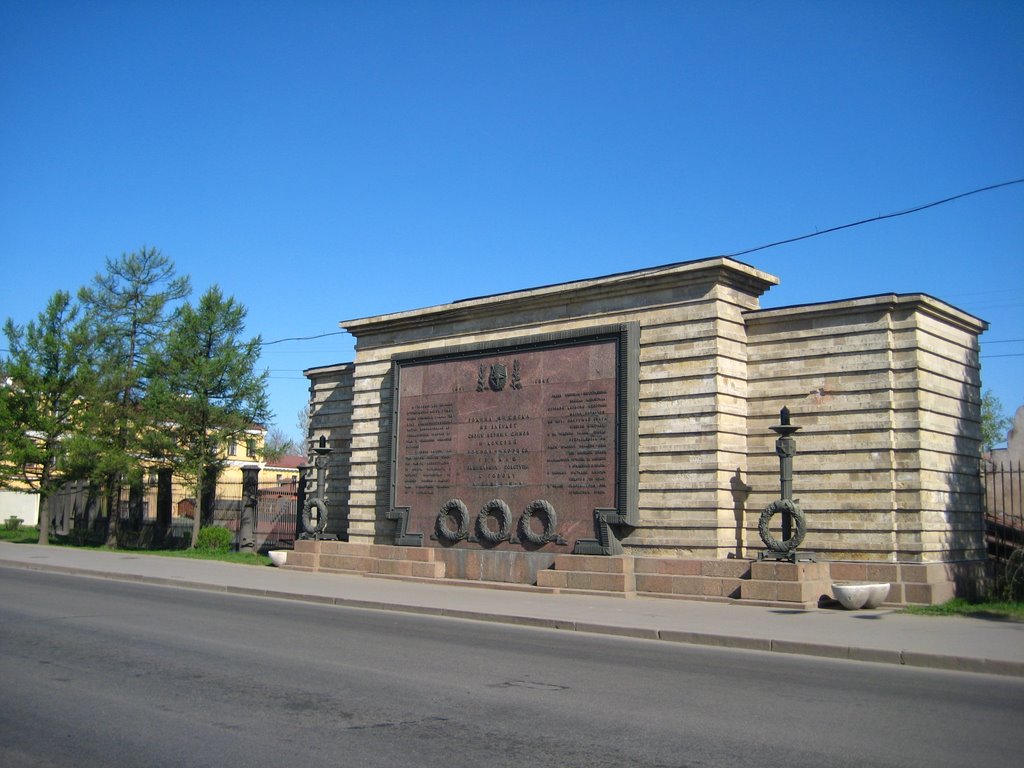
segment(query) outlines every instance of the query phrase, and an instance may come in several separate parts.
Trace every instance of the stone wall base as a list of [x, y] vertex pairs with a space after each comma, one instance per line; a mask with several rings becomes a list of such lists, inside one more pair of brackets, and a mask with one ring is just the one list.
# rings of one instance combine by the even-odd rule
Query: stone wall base
[[972, 597], [982, 591], [987, 571], [985, 561], [950, 563], [777, 562], [742, 559], [690, 559], [619, 556], [555, 555], [546, 553], [459, 548], [409, 547], [330, 541], [299, 541], [287, 558], [287, 569], [409, 578], [533, 586], [555, 592], [598, 592], [630, 596], [635, 595], [813, 608], [824, 598], [833, 598], [831, 585], [836, 582], [886, 582], [892, 584], [886, 604], [940, 604], [956, 596]]

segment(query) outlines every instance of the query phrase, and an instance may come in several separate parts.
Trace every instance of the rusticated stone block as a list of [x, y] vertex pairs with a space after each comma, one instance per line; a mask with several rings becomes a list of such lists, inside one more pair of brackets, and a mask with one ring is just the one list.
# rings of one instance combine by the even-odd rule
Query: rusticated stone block
[[537, 573], [537, 587], [560, 588], [566, 588], [568, 583], [568, 573], [563, 571], [551, 570], [544, 570]]
[[661, 594], [672, 594], [672, 577], [668, 575], [648, 573], [638, 573], [635, 577], [635, 587], [637, 592], [645, 592]]
[[663, 558], [637, 558], [635, 564], [636, 572], [655, 573], [665, 575], [694, 576], [700, 575], [700, 561], [687, 559]]
[[932, 583], [940, 581], [944, 581], [948, 578], [945, 566], [941, 564], [901, 564], [899, 568], [899, 579], [908, 583]]
[[899, 568], [896, 564], [876, 563], [868, 563], [866, 569], [867, 573], [866, 580], [877, 583], [890, 582], [896, 582], [899, 578]]
[[703, 577], [697, 576], [672, 576], [672, 593], [686, 595], [703, 595]]
[[805, 603], [817, 601], [822, 595], [830, 595], [830, 584], [826, 581], [814, 580], [816, 581], [802, 581], [778, 582], [777, 597], [778, 601]]
[[867, 581], [867, 564], [863, 563], [843, 562], [833, 562], [829, 564], [830, 566], [830, 572], [832, 580], [837, 581]]
[[774, 601], [778, 601], [778, 588], [779, 582], [774, 581], [752, 580], [746, 580], [741, 584], [740, 591], [741, 598], [747, 600]]
[[583, 572], [567, 572], [567, 580], [566, 587], [571, 589], [620, 592], [633, 591], [633, 578], [625, 574], [613, 573]]
[[750, 572], [753, 561], [738, 559], [723, 559], [721, 560], [708, 560], [700, 561], [700, 574], [704, 576], [719, 577], [738, 579], [747, 576]]
[[293, 551], [288, 553], [286, 567], [292, 567], [306, 569], [312, 569], [315, 564], [315, 554], [308, 552]]
[[750, 571], [751, 579], [758, 580], [791, 581], [800, 581], [815, 580], [824, 581], [830, 579], [829, 564], [823, 563], [800, 562], [796, 563], [769, 561], [752, 562]]
[[741, 586], [744, 580], [736, 578], [705, 578], [703, 581], [703, 592], [704, 596], [719, 597], [738, 598], [740, 594]]
[[615, 573], [620, 574], [633, 573], [633, 558], [629, 556], [613, 557], [594, 555], [557, 555], [555, 563], [555, 567], [560, 570], [593, 572], [600, 573]]
[[955, 597], [955, 589], [951, 581], [933, 584], [922, 584], [904, 583], [903, 587], [905, 603], [932, 605], [943, 603]]

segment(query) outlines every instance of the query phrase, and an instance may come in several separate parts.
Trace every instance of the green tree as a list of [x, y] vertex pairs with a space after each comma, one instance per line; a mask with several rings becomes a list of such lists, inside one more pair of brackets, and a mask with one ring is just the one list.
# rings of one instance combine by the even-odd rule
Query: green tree
[[990, 390], [985, 390], [981, 403], [981, 410], [982, 450], [989, 451], [1006, 440], [1007, 432], [1013, 424], [1012, 420], [1006, 416], [1002, 401]]
[[117, 546], [117, 511], [123, 483], [138, 480], [141, 475], [140, 462], [145, 435], [155, 427], [145, 403], [148, 383], [143, 361], [157, 353], [166, 336], [174, 303], [187, 297], [191, 291], [189, 278], [176, 276], [174, 264], [155, 248], [142, 247], [139, 251], [107, 259], [105, 272], [96, 274], [91, 284], [79, 290], [79, 298], [86, 310], [100, 353], [98, 388], [87, 422], [83, 424], [81, 438], [90, 440], [99, 475], [108, 493], [107, 544]]
[[[27, 486], [39, 493], [39, 544], [47, 544], [49, 539], [49, 500], [65, 481], [82, 472], [82, 463], [74, 458], [75, 437], [87, 411], [93, 382], [92, 345], [88, 325], [81, 318], [81, 311], [67, 292], [57, 291], [36, 320], [20, 328], [9, 318], [3, 326], [8, 345], [8, 355], [2, 366], [4, 375], [0, 385], [0, 486]], [[88, 457], [87, 452], [79, 452], [77, 458]]]
[[307, 402], [296, 414], [296, 425], [299, 437], [295, 442], [297, 454], [306, 455], [309, 450], [309, 441], [311, 438], [311, 411], [310, 406]]
[[[260, 336], [243, 342], [245, 308], [215, 286], [202, 295], [196, 307], [186, 303], [178, 312], [163, 349], [150, 356], [148, 363], [151, 403], [163, 426], [152, 435], [161, 442], [153, 447], [173, 464], [178, 472], [194, 484], [197, 500], [201, 500], [208, 473], [219, 471], [228, 444], [243, 437], [252, 424], [269, 422], [270, 415], [266, 392], [267, 372], [257, 373], [255, 367], [260, 351]], [[200, 508], [193, 521], [192, 546], [196, 545], [203, 515]]]
[[265, 459], [272, 462], [281, 458], [286, 455], [293, 455], [298, 453], [300, 449], [294, 440], [286, 434], [284, 430], [276, 426], [269, 429], [264, 440], [264, 445], [263, 454]]

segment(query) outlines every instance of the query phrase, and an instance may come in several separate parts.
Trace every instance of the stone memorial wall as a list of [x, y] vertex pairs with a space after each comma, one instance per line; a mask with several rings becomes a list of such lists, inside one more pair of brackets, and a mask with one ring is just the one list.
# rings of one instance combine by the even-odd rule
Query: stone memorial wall
[[[976, 564], [982, 559], [978, 337], [985, 323], [931, 296], [890, 294], [796, 307], [761, 310], [759, 300], [779, 279], [729, 258], [714, 258], [502, 294], [341, 323], [356, 339], [355, 363], [309, 369], [313, 437], [324, 435], [344, 448], [334, 457], [327, 484], [334, 529], [350, 542], [393, 544], [401, 525], [419, 546], [490, 553], [579, 551], [578, 542], [597, 542], [599, 550], [662, 558], [750, 558], [762, 547], [756, 528], [760, 511], [778, 496], [778, 464], [770, 428], [786, 405], [800, 427], [793, 489], [809, 521], [805, 546], [829, 560], [926, 564]], [[593, 337], [629, 326], [629, 344]], [[551, 505], [558, 524], [550, 531], [543, 504]]]

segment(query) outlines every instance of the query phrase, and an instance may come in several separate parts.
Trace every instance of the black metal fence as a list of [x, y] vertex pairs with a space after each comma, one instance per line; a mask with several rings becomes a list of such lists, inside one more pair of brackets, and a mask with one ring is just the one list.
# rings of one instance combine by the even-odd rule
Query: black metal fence
[[1016, 550], [1024, 548], [1024, 483], [1022, 464], [1019, 460], [1015, 466], [1013, 462], [995, 464], [987, 463], [985, 469], [986, 513], [986, 532], [989, 557], [997, 562], [1004, 562], [1010, 559]]
[[1019, 459], [1015, 467], [1013, 462], [987, 465], [985, 474], [986, 488], [986, 531], [989, 559], [992, 566], [992, 594], [995, 598], [1010, 600], [1024, 600], [1024, 501], [1024, 473]]
[[[258, 484], [254, 532], [256, 549], [262, 551], [278, 548], [291, 548], [295, 540], [298, 509], [298, 481], [284, 483], [270, 482]], [[231, 483], [220, 482], [217, 486], [210, 523], [227, 528], [235, 534], [236, 544], [245, 500], [241, 482]]]
[[[154, 483], [122, 489], [116, 519], [118, 541], [122, 546], [144, 548], [159, 547], [187, 547], [191, 540], [193, 522], [199, 508], [194, 487], [182, 483], [176, 478], [170, 478], [162, 489]], [[76, 541], [102, 543], [107, 531], [106, 518], [107, 502], [100, 488], [83, 482], [67, 484], [49, 500], [50, 532]], [[290, 548], [294, 544], [299, 508], [299, 481], [293, 480], [270, 480], [258, 483], [254, 527], [255, 547], [260, 551], [277, 548]], [[234, 533], [236, 546], [244, 503], [242, 482], [221, 479], [203, 494], [202, 505], [203, 525], [221, 525]], [[161, 523], [158, 512], [163, 496], [165, 515]]]

